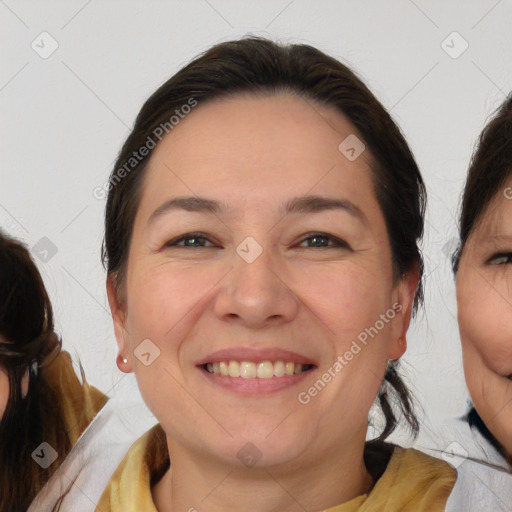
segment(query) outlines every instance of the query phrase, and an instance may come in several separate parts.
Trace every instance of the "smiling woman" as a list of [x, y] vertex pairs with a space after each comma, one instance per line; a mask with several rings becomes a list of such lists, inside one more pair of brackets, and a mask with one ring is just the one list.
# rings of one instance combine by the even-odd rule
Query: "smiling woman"
[[463, 350], [466, 381], [475, 406], [469, 412], [468, 419], [507, 460], [512, 468], [512, 344], [511, 303], [512, 221], [512, 204], [510, 193], [512, 185], [512, 96], [509, 96], [483, 131], [469, 169], [463, 197], [460, 224], [461, 244], [454, 258], [454, 268], [457, 280], [458, 319]]
[[[109, 189], [105, 222], [104, 261], [108, 272], [107, 288], [119, 350], [118, 365], [122, 372], [135, 372], [142, 396], [160, 423], [138, 440], [115, 472], [96, 509], [100, 511], [242, 510], [249, 501], [253, 510], [330, 510], [338, 512], [361, 510], [442, 510], [455, 480], [455, 470], [445, 462], [383, 442], [396, 426], [400, 413], [415, 433], [418, 427], [410, 397], [397, 371], [397, 362], [406, 349], [406, 335], [412, 313], [422, 300], [422, 259], [417, 245], [423, 233], [425, 189], [418, 167], [398, 127], [368, 89], [345, 65], [307, 45], [282, 46], [261, 38], [251, 37], [216, 45], [178, 72], [146, 101], [112, 171], [113, 176], [164, 120], [193, 96], [197, 104], [129, 175]], [[384, 411], [385, 424], [378, 438], [366, 443], [369, 411], [376, 398]], [[325, 383], [317, 397], [304, 405], [297, 397], [320, 382]], [[346, 363], [332, 376], [341, 355]]]
[[457, 483], [447, 503], [447, 511], [456, 511], [476, 507], [480, 510], [506, 510], [512, 501], [512, 326], [510, 313], [512, 305], [510, 264], [512, 260], [512, 205], [510, 193], [512, 185], [512, 96], [508, 96], [481, 134], [478, 145], [472, 158], [463, 194], [460, 218], [460, 244], [453, 258], [453, 266], [456, 276], [458, 319], [462, 347], [465, 378], [473, 402], [465, 419], [470, 427], [487, 441], [482, 446], [491, 445], [495, 450], [486, 451], [485, 460], [461, 458], [458, 462], [465, 465], [458, 475]]

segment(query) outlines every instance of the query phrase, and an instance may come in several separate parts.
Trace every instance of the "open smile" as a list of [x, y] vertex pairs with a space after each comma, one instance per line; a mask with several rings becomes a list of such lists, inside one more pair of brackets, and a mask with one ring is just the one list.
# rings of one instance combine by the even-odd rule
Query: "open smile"
[[296, 385], [303, 380], [318, 367], [316, 361], [304, 355], [275, 347], [259, 348], [247, 347], [228, 348], [219, 350], [195, 362], [196, 366], [212, 386], [219, 387], [241, 394], [264, 394], [273, 393]]
[[278, 378], [303, 373], [311, 369], [314, 365], [289, 362], [279, 361], [263, 361], [256, 363], [249, 361], [235, 361], [231, 360], [211, 363], [207, 363], [203, 366], [205, 370], [212, 374], [235, 378], [252, 379], [256, 378], [261, 379]]

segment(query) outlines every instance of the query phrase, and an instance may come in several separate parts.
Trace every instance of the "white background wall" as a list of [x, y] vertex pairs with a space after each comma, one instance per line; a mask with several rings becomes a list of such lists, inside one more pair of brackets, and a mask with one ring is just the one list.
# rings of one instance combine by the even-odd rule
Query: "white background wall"
[[[283, 0], [253, 2], [228, 0], [157, 1], [109, 0], [28, 1], [2, 0], [0, 6], [1, 39], [0, 100], [1, 109], [0, 226], [32, 247], [45, 236], [55, 245], [56, 255], [38, 264], [54, 303], [58, 332], [63, 336], [65, 348], [81, 360], [89, 381], [114, 398], [127, 425], [139, 432], [156, 421], [142, 404], [133, 375], [121, 374], [115, 365], [116, 349], [105, 290], [105, 274], [100, 263], [104, 201], [95, 198], [92, 191], [107, 180], [117, 154], [145, 98], [180, 67], [212, 44], [251, 33], [268, 36], [286, 42], [304, 42], [314, 45], [353, 67], [390, 111], [403, 130], [422, 170], [430, 194], [424, 250], [426, 265], [426, 307], [409, 332], [409, 348], [403, 362], [411, 386], [423, 408], [423, 429], [417, 446], [443, 448], [458, 438], [455, 418], [465, 412], [467, 395], [462, 372], [453, 281], [448, 256], [454, 246], [457, 205], [473, 145], [488, 116], [512, 89], [512, 0], [461, 0], [325, 1]], [[455, 30], [470, 45], [457, 59], [447, 54], [441, 44]], [[49, 36], [38, 36], [45, 30], [59, 44], [53, 55], [43, 59], [31, 46], [43, 53], [52, 48]], [[455, 55], [463, 48], [463, 41], [454, 35], [446, 41]], [[471, 452], [471, 438], [463, 444]]]

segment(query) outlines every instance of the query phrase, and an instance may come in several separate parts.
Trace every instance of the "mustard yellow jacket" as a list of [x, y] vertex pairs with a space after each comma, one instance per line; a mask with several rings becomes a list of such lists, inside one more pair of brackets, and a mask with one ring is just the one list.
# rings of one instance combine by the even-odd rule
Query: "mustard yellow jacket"
[[[369, 494], [363, 494], [349, 501], [331, 508], [327, 512], [373, 512], [377, 511], [424, 512], [439, 512], [444, 510], [446, 502], [456, 480], [456, 470], [445, 462], [413, 449], [395, 448], [386, 469]], [[151, 480], [155, 480], [155, 475], [162, 475], [169, 462], [165, 433], [160, 425], [156, 425], [135, 442], [111, 478], [97, 505], [96, 512], [157, 512], [151, 495]]]

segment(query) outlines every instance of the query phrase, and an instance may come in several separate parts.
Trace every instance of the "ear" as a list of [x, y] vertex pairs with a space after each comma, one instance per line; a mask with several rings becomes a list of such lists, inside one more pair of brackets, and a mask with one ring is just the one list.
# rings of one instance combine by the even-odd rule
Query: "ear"
[[393, 320], [392, 335], [389, 357], [390, 359], [397, 360], [405, 353], [407, 346], [406, 334], [410, 324], [414, 299], [419, 278], [419, 265], [417, 264], [403, 275], [395, 287], [392, 294], [393, 300], [393, 308], [397, 314]]
[[[131, 359], [131, 353], [127, 328], [126, 327], [126, 309], [125, 302], [120, 299], [118, 291], [116, 289], [114, 281], [115, 277], [115, 273], [110, 273], [107, 277], [106, 284], [108, 300], [112, 315], [116, 340], [118, 347], [118, 353], [117, 364], [120, 370], [125, 373], [129, 373], [133, 371]], [[127, 363], [122, 362], [122, 358], [127, 359]]]

